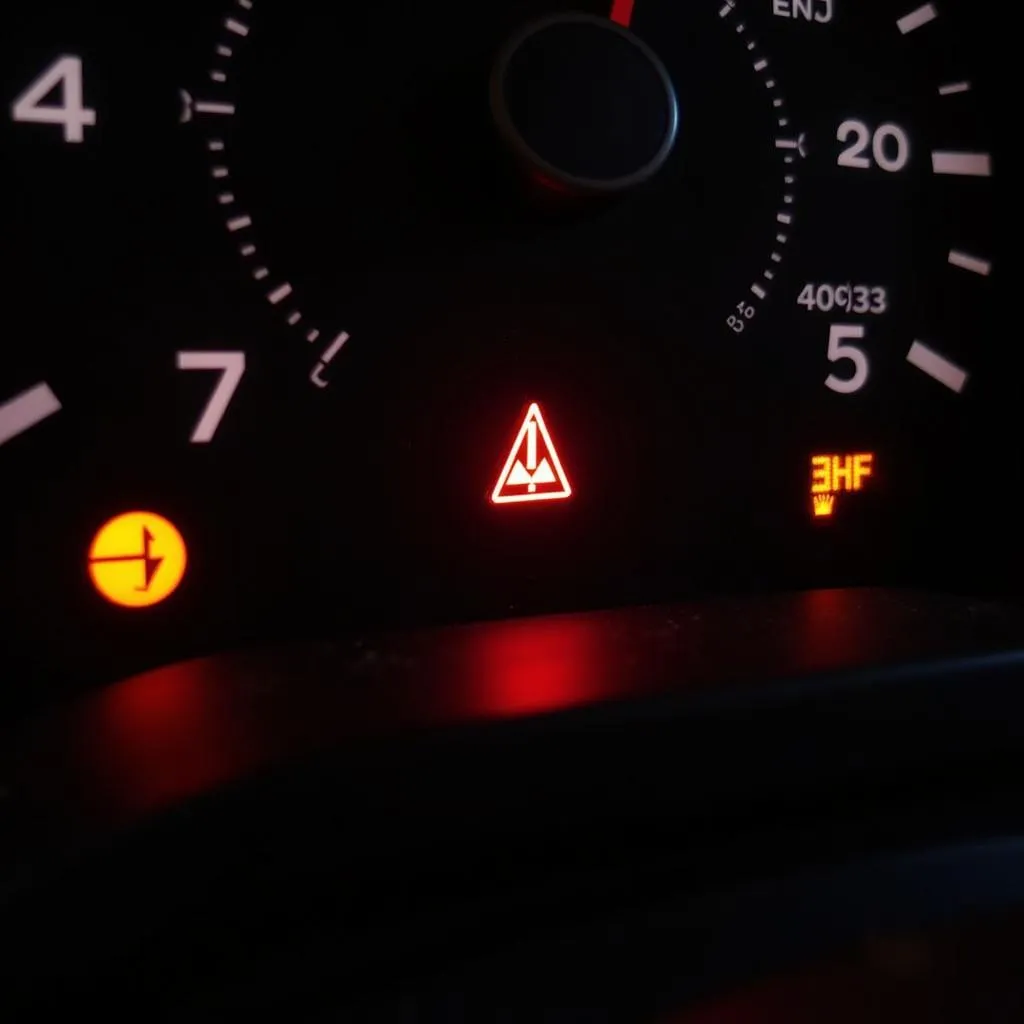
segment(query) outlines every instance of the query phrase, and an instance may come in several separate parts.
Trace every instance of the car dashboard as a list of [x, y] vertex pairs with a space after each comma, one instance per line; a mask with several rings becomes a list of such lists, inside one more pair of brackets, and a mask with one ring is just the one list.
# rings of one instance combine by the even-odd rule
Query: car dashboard
[[999, 24], [963, 0], [501, 0], [314, 5], [301, 0], [183, 0], [172, 10], [47, 0], [18, 8], [0, 42], [4, 343], [0, 348], [0, 736], [1, 909], [9, 948], [11, 1020], [93, 1005], [154, 1019], [225, 1020], [271, 1009], [292, 1019], [694, 1021], [1012, 1020], [1019, 1004], [1021, 740], [1020, 349], [1009, 336], [1005, 195], [1014, 157], [998, 107], [1015, 88], [997, 55]]

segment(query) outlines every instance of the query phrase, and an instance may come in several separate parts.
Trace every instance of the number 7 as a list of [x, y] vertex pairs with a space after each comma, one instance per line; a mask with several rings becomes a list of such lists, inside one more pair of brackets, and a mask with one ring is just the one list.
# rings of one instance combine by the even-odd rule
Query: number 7
[[178, 351], [177, 356], [177, 368], [181, 370], [220, 370], [221, 375], [196, 425], [191, 437], [191, 443], [207, 443], [211, 441], [221, 421], [245, 371], [245, 352], [213, 351], [206, 352], [192, 351]]

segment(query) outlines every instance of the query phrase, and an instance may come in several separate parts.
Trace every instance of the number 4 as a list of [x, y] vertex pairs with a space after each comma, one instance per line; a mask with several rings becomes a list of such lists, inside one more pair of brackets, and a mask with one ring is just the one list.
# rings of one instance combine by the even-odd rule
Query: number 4
[[[83, 106], [83, 79], [81, 58], [74, 56], [62, 56], [46, 69], [12, 104], [12, 119], [17, 122], [63, 125], [65, 142], [80, 143], [84, 141], [84, 127], [96, 125], [96, 112]], [[60, 104], [42, 104], [43, 99], [60, 86], [63, 100]]]
[[191, 351], [178, 351], [177, 356], [177, 368], [183, 370], [221, 370], [221, 375], [198, 421], [191, 437], [191, 443], [210, 443], [221, 421], [245, 371], [245, 352], [211, 351], [207, 352]]

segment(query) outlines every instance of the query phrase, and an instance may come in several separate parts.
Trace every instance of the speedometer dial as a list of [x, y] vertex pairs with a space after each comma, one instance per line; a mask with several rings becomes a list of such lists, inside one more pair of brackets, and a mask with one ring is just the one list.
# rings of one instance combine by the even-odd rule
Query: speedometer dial
[[854, 583], [1003, 587], [1019, 562], [1008, 496], [1020, 478], [1011, 424], [1020, 358], [1001, 336], [995, 311], [1001, 266], [994, 187], [1002, 168], [988, 24], [964, 2], [805, 0], [625, 0], [324, 5], [266, 0], [179, 3], [172, 19], [98, 2], [37, 4], [3, 40], [4, 160], [16, 183], [2, 198], [8, 259], [0, 289], [10, 324], [0, 363], [5, 649], [24, 667], [74, 684], [228, 646], [386, 624], [715, 593]]

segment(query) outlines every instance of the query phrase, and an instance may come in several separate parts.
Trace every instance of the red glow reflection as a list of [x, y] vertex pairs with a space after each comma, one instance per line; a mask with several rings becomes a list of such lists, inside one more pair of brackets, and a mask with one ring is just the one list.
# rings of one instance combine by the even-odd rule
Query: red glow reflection
[[101, 692], [90, 709], [90, 721], [81, 734], [86, 738], [81, 753], [89, 774], [110, 801], [110, 809], [124, 812], [152, 809], [204, 790], [237, 776], [241, 767], [252, 762], [252, 752], [241, 737], [244, 730], [223, 702], [218, 681], [200, 660], [157, 672]]
[[610, 687], [607, 671], [606, 647], [598, 620], [568, 616], [480, 625], [468, 631], [461, 646], [463, 711], [469, 715], [508, 716], [553, 711], [579, 705], [608, 695]]
[[610, 18], [614, 22], [626, 28], [630, 26], [632, 18], [634, 5], [634, 0], [613, 0], [612, 8]]
[[[658, 1024], [852, 1024], [937, 1024], [954, 1019], [948, 1013], [947, 997], [929, 959], [927, 944], [895, 941], [883, 943], [877, 952], [868, 947], [853, 952], [846, 960], [820, 965], [765, 983], [726, 998], [662, 1020]], [[914, 960], [905, 959], [908, 952]]]
[[854, 663], [858, 661], [863, 637], [871, 634], [865, 630], [865, 613], [862, 601], [856, 592], [836, 590], [818, 590], [799, 595], [799, 624], [801, 628], [792, 630], [792, 641], [796, 647], [795, 656], [802, 659], [809, 669], [836, 663]]

